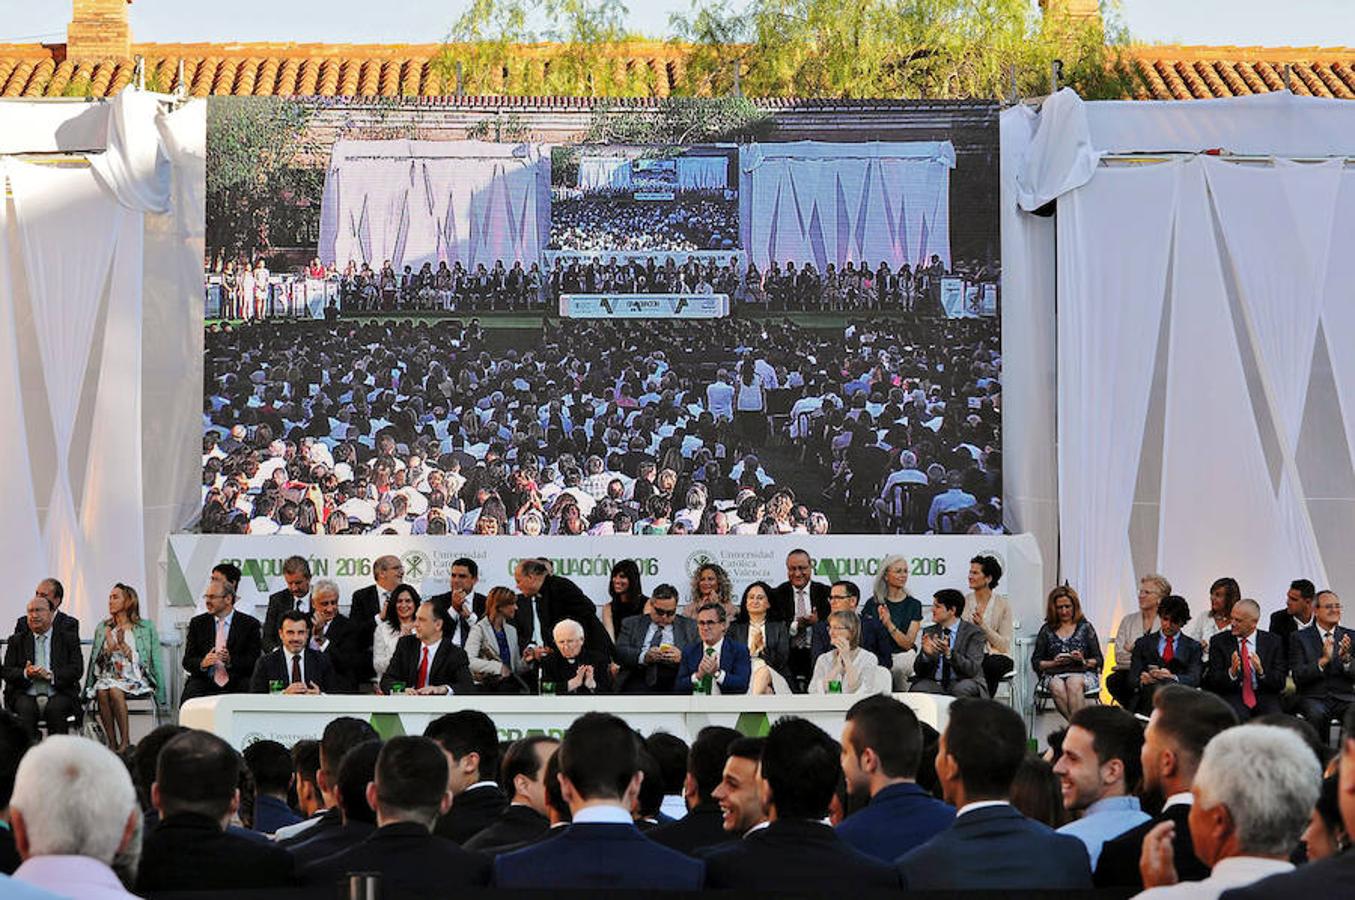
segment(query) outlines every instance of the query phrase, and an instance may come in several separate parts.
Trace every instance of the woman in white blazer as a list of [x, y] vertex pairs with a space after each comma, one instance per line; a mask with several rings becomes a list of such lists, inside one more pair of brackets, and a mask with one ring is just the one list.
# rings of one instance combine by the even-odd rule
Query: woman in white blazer
[[485, 614], [468, 632], [465, 647], [472, 676], [482, 692], [497, 693], [520, 693], [525, 687], [519, 676], [526, 671], [526, 666], [522, 659], [514, 620], [517, 606], [517, 595], [513, 590], [501, 586], [491, 589], [486, 598]]

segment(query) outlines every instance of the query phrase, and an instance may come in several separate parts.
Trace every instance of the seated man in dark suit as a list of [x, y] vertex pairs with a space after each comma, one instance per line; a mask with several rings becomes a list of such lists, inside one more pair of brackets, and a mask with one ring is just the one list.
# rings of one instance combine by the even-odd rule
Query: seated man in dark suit
[[446, 755], [434, 740], [419, 736], [396, 736], [385, 742], [378, 756], [374, 780], [367, 788], [368, 803], [376, 810], [377, 830], [354, 846], [308, 865], [301, 873], [302, 881], [309, 885], [336, 886], [351, 872], [380, 872], [384, 891], [446, 896], [453, 889], [483, 886], [489, 882], [490, 864], [487, 857], [463, 850], [454, 843], [431, 834], [436, 817], [446, 813], [452, 802]]
[[[34, 597], [46, 599], [54, 611], [52, 627], [57, 630], [64, 630], [79, 634], [79, 624], [77, 619], [61, 611], [60, 607], [64, 599], [64, 587], [58, 579], [48, 577], [40, 581], [35, 589]], [[28, 629], [27, 618], [26, 615], [17, 618], [14, 630], [15, 635]]]
[[380, 682], [382, 692], [390, 693], [397, 684], [402, 685], [405, 693], [420, 695], [475, 694], [475, 689], [466, 652], [443, 638], [456, 626], [444, 608], [425, 600], [416, 613], [413, 634], [403, 636], [398, 641], [390, 663]]
[[367, 785], [374, 780], [376, 763], [382, 744], [378, 738], [361, 743], [345, 754], [338, 770], [336, 795], [341, 824], [336, 828], [323, 827], [308, 836], [303, 832], [301, 839], [286, 846], [294, 858], [297, 871], [302, 871], [306, 865], [348, 849], [366, 839], [375, 829], [375, 812], [368, 803], [366, 797]]
[[498, 818], [507, 806], [507, 801], [496, 780], [500, 752], [497, 728], [489, 716], [480, 710], [461, 710], [435, 718], [425, 729], [424, 736], [436, 741], [450, 757], [450, 787], [453, 794], [453, 808], [438, 820], [434, 833], [461, 845]]
[[795, 717], [783, 717], [772, 726], [765, 742], [758, 776], [762, 803], [769, 825], [751, 832], [737, 842], [714, 849], [707, 856], [707, 887], [768, 891], [819, 891], [835, 893], [875, 889], [896, 889], [899, 882], [893, 867], [856, 850], [823, 821], [842, 773], [839, 747], [833, 739], [812, 723]]
[[1299, 631], [1311, 627], [1314, 623], [1316, 596], [1315, 586], [1308, 578], [1293, 580], [1286, 594], [1285, 608], [1271, 614], [1268, 625], [1268, 632], [1281, 639], [1283, 647], [1287, 650], [1290, 638]]
[[1165, 685], [1154, 693], [1152, 714], [1144, 734], [1142, 795], [1145, 807], [1163, 809], [1158, 816], [1104, 843], [1095, 871], [1095, 882], [1098, 887], [1121, 887], [1141, 889], [1143, 885], [1139, 866], [1144, 839], [1154, 826], [1167, 821], [1174, 822], [1173, 843], [1175, 870], [1180, 881], [1198, 881], [1208, 876], [1209, 870], [1195, 855], [1188, 824], [1193, 798], [1191, 787], [1205, 747], [1214, 736], [1237, 724], [1238, 720], [1231, 707], [1213, 694], [1176, 685]]
[[810, 653], [810, 633], [813, 626], [826, 620], [831, 610], [829, 604], [830, 586], [825, 583], [812, 581], [813, 561], [809, 553], [802, 549], [794, 549], [786, 557], [787, 580], [773, 590], [769, 618], [787, 623], [791, 634], [791, 645], [789, 666], [794, 677], [798, 683], [791, 686], [798, 691], [803, 690], [813, 672], [813, 658]]
[[657, 842], [683, 853], [691, 854], [698, 849], [735, 840], [739, 835], [726, 832], [723, 826], [723, 813], [712, 794], [721, 783], [729, 746], [742, 736], [736, 730], [721, 726], [705, 726], [697, 735], [690, 747], [687, 757], [687, 770], [683, 790], [689, 811], [683, 818], [660, 825], [649, 832], [648, 836]]
[[458, 627], [452, 634], [454, 643], [464, 648], [469, 629], [485, 614], [487, 596], [475, 591], [478, 580], [478, 566], [474, 560], [463, 557], [453, 561], [449, 568], [450, 590], [428, 597], [432, 601], [440, 603], [447, 608]]
[[285, 560], [282, 568], [284, 588], [269, 595], [267, 608], [262, 625], [262, 649], [265, 654], [279, 647], [278, 633], [284, 612], [291, 610], [300, 611], [309, 621], [313, 610], [313, 604], [310, 566], [305, 557], [293, 555]]
[[256, 618], [235, 609], [236, 589], [228, 583], [214, 581], [208, 585], [203, 596], [207, 611], [192, 618], [188, 626], [182, 663], [187, 674], [181, 700], [226, 693], [247, 693], [255, 666], [261, 654], [260, 623]]
[[938, 743], [935, 767], [945, 800], [958, 810], [952, 827], [897, 860], [905, 890], [988, 891], [1013, 890], [1086, 890], [1092, 886], [1087, 852], [1082, 842], [1023, 816], [1010, 803], [1011, 787], [1026, 752], [1026, 728], [1018, 712], [992, 700], [959, 698], [949, 706], [946, 727]]
[[574, 820], [557, 835], [527, 848], [498, 856], [494, 864], [496, 886], [511, 888], [615, 888], [637, 890], [699, 890], [703, 880], [705, 865], [648, 839], [634, 826], [631, 810], [640, 787], [639, 740], [626, 722], [610, 714], [589, 711], [575, 720], [568, 728], [557, 754], [560, 790]]
[[334, 674], [333, 690], [326, 693], [355, 693], [360, 680], [360, 674], [364, 669], [361, 650], [363, 635], [353, 621], [339, 611], [339, 589], [336, 583], [328, 579], [315, 579], [311, 595], [312, 610], [310, 648], [327, 657]]
[[[887, 669], [892, 666], [893, 642], [885, 627], [877, 616], [868, 617], [862, 616], [860, 620], [861, 632], [859, 646], [875, 653], [880, 665]], [[829, 598], [831, 612], [846, 611], [857, 612], [860, 598], [859, 588], [854, 582], [842, 580], [832, 583]], [[820, 655], [833, 649], [826, 619], [812, 625], [810, 650], [811, 658], [816, 661]]]
[[1231, 705], [1242, 721], [1280, 711], [1280, 694], [1286, 683], [1285, 655], [1280, 638], [1256, 628], [1261, 611], [1255, 600], [1243, 599], [1234, 604], [1230, 630], [1218, 633], [1211, 638], [1205, 687], [1220, 696]]
[[609, 658], [604, 651], [586, 643], [584, 625], [572, 619], [563, 619], [556, 623], [553, 629], [555, 652], [539, 660], [541, 685], [553, 685], [554, 693], [585, 695], [612, 693], [612, 683]]
[[1181, 632], [1191, 617], [1187, 601], [1178, 595], [1170, 595], [1158, 602], [1159, 631], [1143, 635], [1133, 645], [1130, 672], [1130, 685], [1136, 688], [1128, 708], [1132, 712], [1143, 715], [1149, 715], [1153, 707], [1153, 696], [1160, 686], [1173, 683], [1194, 688], [1200, 687], [1203, 671], [1203, 648], [1200, 643]]
[[888, 696], [871, 696], [857, 702], [848, 710], [842, 736], [844, 774], [849, 794], [870, 796], [869, 805], [851, 814], [837, 826], [837, 834], [852, 847], [889, 864], [907, 852], [923, 844], [952, 824], [955, 808], [937, 800], [915, 783], [923, 749], [922, 730], [912, 708]]
[[934, 624], [922, 630], [919, 652], [914, 665], [914, 680], [910, 689], [921, 693], [946, 694], [955, 697], [986, 697], [986, 685], [982, 668], [987, 639], [982, 629], [961, 617], [966, 602], [959, 590], [943, 589], [934, 594], [932, 612]]
[[462, 845], [467, 849], [493, 854], [520, 847], [544, 837], [550, 830], [546, 777], [550, 762], [560, 744], [556, 738], [543, 734], [535, 734], [517, 740], [505, 751], [500, 778], [503, 789], [512, 791], [512, 800], [498, 817]]
[[675, 693], [746, 694], [751, 676], [751, 658], [747, 647], [725, 637], [728, 623], [725, 606], [710, 602], [697, 610], [696, 619], [700, 640], [683, 649], [681, 663], [674, 685]]
[[259, 658], [250, 681], [250, 691], [257, 694], [270, 692], [274, 684], [286, 685], [280, 692], [286, 694], [316, 694], [332, 692], [334, 675], [327, 656], [308, 647], [309, 622], [305, 614], [297, 610], [287, 610], [282, 613], [279, 635], [281, 646]]
[[621, 668], [617, 678], [617, 690], [621, 693], [648, 694], [666, 694], [672, 692], [681, 658], [682, 648], [696, 642], [699, 637], [695, 621], [677, 613], [679, 602], [678, 592], [672, 585], [660, 584], [651, 593], [648, 615], [635, 615], [624, 619], [616, 640], [617, 660]]
[[1298, 711], [1318, 732], [1324, 743], [1328, 740], [1331, 720], [1343, 718], [1346, 710], [1355, 699], [1355, 655], [1352, 651], [1355, 632], [1340, 625], [1342, 607], [1340, 598], [1332, 591], [1324, 590], [1316, 596], [1316, 626], [1297, 630], [1290, 638], [1289, 661], [1298, 696]]
[[203, 731], [186, 731], [167, 741], [157, 758], [156, 779], [151, 788], [152, 802], [159, 814], [159, 822], [145, 836], [136, 885], [136, 893], [200, 890], [237, 891], [288, 887], [293, 883], [293, 862], [286, 850], [266, 842], [259, 842], [227, 833], [225, 828], [238, 808], [239, 755], [221, 738]]
[[246, 747], [242, 754], [243, 760], [252, 777], [255, 791], [251, 829], [262, 834], [272, 835], [278, 828], [297, 823], [302, 819], [288, 804], [287, 798], [293, 775], [293, 767], [291, 753], [279, 742], [271, 740], [258, 740]]
[[46, 722], [49, 734], [67, 734], [70, 719], [79, 713], [79, 693], [83, 671], [83, 663], [78, 634], [67, 629], [59, 630], [53, 626], [54, 609], [45, 597], [35, 595], [27, 604], [26, 629], [14, 633], [7, 643], [3, 667], [5, 706], [15, 713], [32, 739], [37, 740], [39, 717]]

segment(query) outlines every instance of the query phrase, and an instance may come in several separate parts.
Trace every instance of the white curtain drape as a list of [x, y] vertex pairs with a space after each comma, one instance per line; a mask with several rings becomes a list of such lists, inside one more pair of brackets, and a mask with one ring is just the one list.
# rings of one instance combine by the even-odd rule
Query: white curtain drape
[[677, 180], [679, 188], [685, 190], [725, 190], [728, 186], [728, 175], [729, 161], [724, 157], [678, 157], [676, 161]]
[[631, 183], [631, 160], [626, 157], [584, 157], [579, 160], [579, 188], [586, 191], [610, 190], [621, 191], [629, 190]]

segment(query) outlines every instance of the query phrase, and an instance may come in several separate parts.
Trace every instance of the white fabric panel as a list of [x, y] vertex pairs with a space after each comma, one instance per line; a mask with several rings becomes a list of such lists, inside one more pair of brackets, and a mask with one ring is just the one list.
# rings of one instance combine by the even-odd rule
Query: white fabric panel
[[112, 196], [129, 209], [145, 212], [169, 212], [171, 181], [169, 158], [161, 151], [161, 139], [157, 127], [157, 118], [162, 100], [169, 98], [128, 88], [119, 93], [112, 102], [105, 152], [90, 158], [91, 168]]
[[719, 190], [727, 189], [729, 163], [727, 157], [678, 157], [676, 163], [677, 181], [680, 189]]
[[627, 157], [584, 157], [579, 160], [579, 187], [586, 191], [606, 190], [624, 191], [629, 189], [631, 184], [631, 160]]
[[102, 150], [105, 145], [111, 106], [107, 101], [91, 102], [83, 100], [40, 100], [0, 99], [0, 119], [6, 127], [0, 129], [0, 154], [11, 154], [37, 152], [78, 152]]
[[1343, 241], [1328, 254], [1329, 263], [1324, 286], [1324, 302], [1321, 318], [1343, 421], [1351, 465], [1355, 468], [1355, 351], [1355, 289], [1355, 253], [1350, 253], [1344, 243], [1344, 237], [1355, 233], [1355, 170], [1344, 170], [1340, 177], [1333, 223], [1333, 234], [1343, 236]]
[[1134, 601], [1136, 584], [1132, 571], [1128, 531], [1153, 371], [1151, 360], [1157, 343], [1166, 285], [1169, 243], [1179, 163], [1106, 171], [1061, 201], [1058, 216], [1058, 400], [1060, 544], [1063, 575], [1079, 591], [1085, 613], [1103, 634]]

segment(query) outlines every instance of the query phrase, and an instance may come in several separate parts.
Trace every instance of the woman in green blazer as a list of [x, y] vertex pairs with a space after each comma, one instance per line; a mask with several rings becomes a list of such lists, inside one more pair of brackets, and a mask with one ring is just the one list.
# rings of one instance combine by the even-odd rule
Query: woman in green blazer
[[158, 705], [165, 704], [165, 681], [161, 664], [159, 636], [152, 622], [140, 616], [137, 592], [130, 586], [117, 583], [109, 594], [109, 617], [96, 625], [85, 687], [86, 695], [96, 698], [99, 718], [111, 749], [119, 753], [127, 748], [129, 739], [127, 698], [153, 694]]

